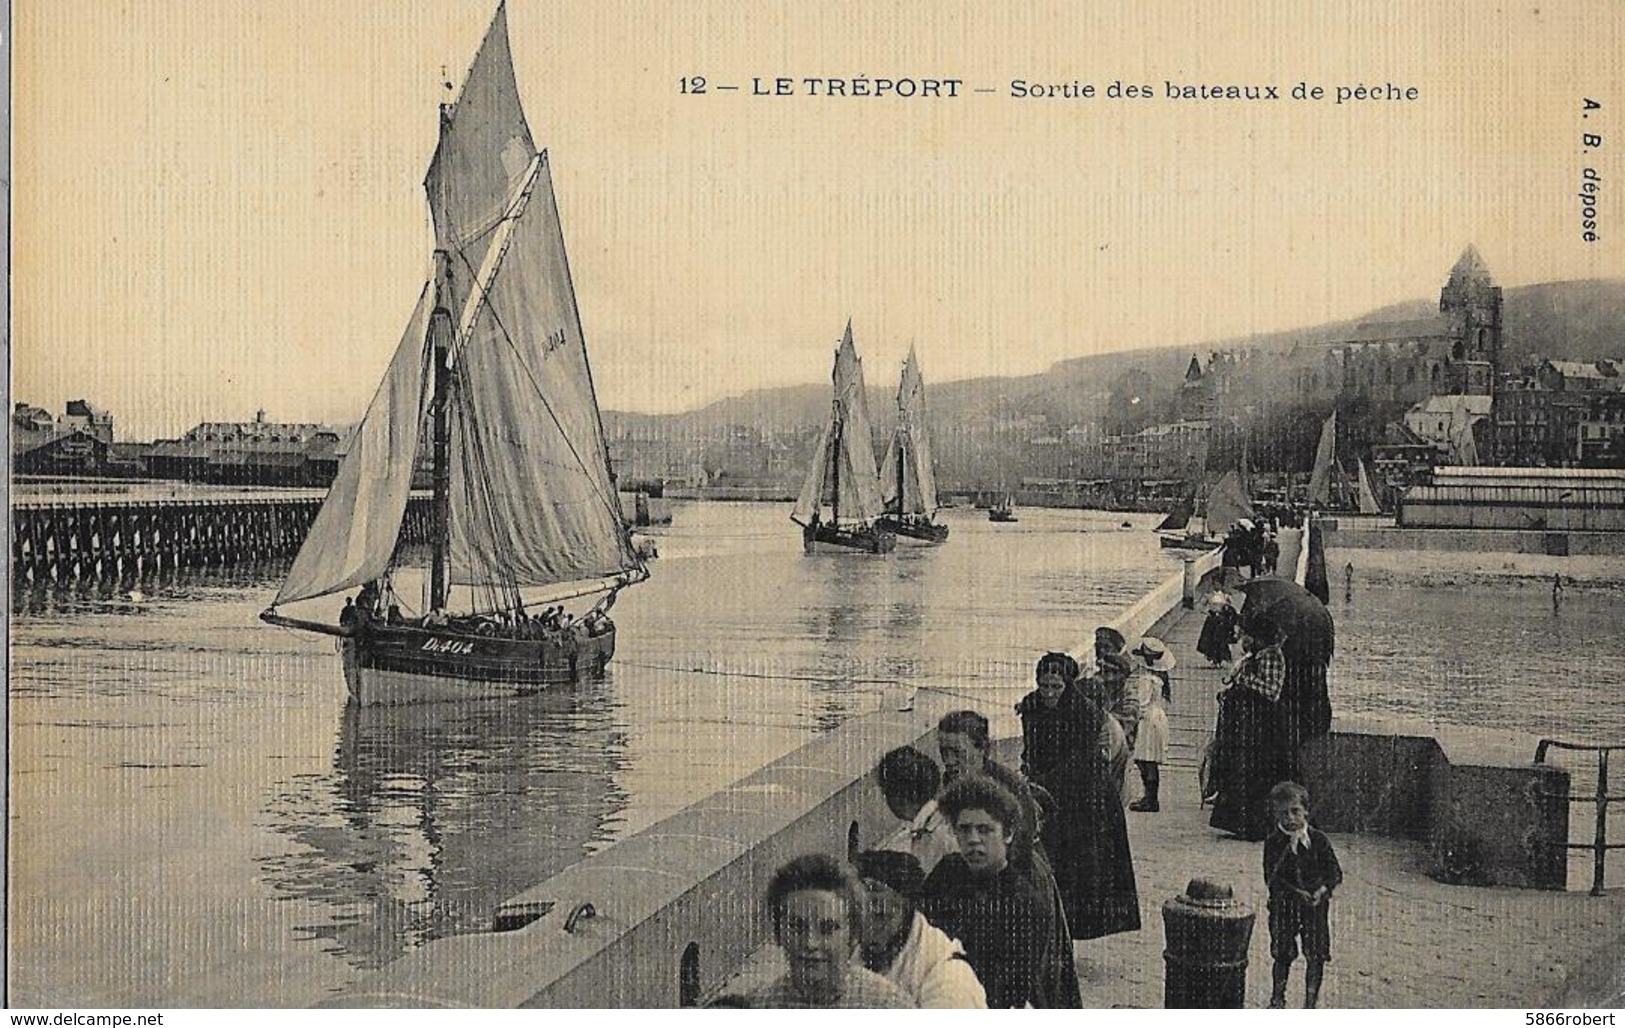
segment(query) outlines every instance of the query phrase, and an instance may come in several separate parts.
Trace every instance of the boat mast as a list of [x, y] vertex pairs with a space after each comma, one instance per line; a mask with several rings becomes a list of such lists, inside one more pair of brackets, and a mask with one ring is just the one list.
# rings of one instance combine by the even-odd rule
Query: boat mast
[[839, 515], [840, 467], [840, 455], [844, 429], [844, 423], [841, 413], [840, 404], [837, 399], [835, 406], [835, 431], [830, 452], [832, 479], [832, 509], [831, 522], [832, 526], [838, 523]]
[[453, 332], [451, 313], [448, 306], [452, 301], [450, 255], [442, 249], [434, 252], [436, 297], [429, 328], [433, 346], [434, 389], [431, 407], [433, 452], [432, 543], [429, 609], [444, 610], [448, 597], [448, 576], [450, 492], [450, 424], [448, 406], [451, 376], [449, 367]]
[[899, 444], [897, 464], [897, 512], [900, 517], [907, 512], [907, 507], [905, 493], [905, 462], [910, 458], [906, 444], [906, 433], [899, 436]]

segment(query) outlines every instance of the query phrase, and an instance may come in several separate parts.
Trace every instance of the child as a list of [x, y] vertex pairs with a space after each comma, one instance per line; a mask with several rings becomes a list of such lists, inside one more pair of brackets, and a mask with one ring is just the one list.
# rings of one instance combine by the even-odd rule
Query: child
[[1283, 781], [1271, 790], [1269, 798], [1277, 829], [1264, 840], [1263, 864], [1269, 895], [1268, 920], [1274, 966], [1270, 1008], [1283, 1008], [1291, 966], [1297, 956], [1299, 936], [1306, 961], [1305, 1008], [1316, 1008], [1326, 962], [1331, 959], [1328, 912], [1331, 893], [1342, 881], [1342, 871], [1327, 835], [1308, 825], [1308, 790], [1297, 782]]
[[1169, 674], [1176, 665], [1175, 658], [1162, 641], [1150, 636], [1142, 637], [1133, 654], [1141, 664], [1130, 678], [1129, 687], [1136, 691], [1142, 714], [1134, 746], [1133, 757], [1141, 776], [1144, 794], [1142, 799], [1129, 805], [1129, 810], [1137, 812], [1155, 812], [1159, 810], [1160, 764], [1165, 758], [1169, 742], [1169, 727], [1165, 704], [1171, 702], [1171, 686]]

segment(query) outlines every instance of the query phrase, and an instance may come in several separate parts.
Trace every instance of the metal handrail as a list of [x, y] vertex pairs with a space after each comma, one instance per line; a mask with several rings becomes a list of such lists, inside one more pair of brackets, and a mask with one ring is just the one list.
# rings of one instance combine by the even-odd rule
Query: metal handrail
[[1606, 836], [1607, 813], [1610, 800], [1621, 797], [1609, 797], [1608, 788], [1609, 754], [1615, 749], [1625, 750], [1625, 744], [1602, 745], [1598, 744], [1578, 744], [1543, 738], [1538, 743], [1534, 759], [1535, 764], [1545, 764], [1548, 751], [1553, 748], [1581, 752], [1594, 752], [1598, 754], [1598, 783], [1596, 796], [1565, 796], [1565, 803], [1596, 803], [1596, 809], [1594, 841], [1590, 843], [1565, 843], [1565, 849], [1592, 850], [1594, 855], [1593, 882], [1590, 894], [1597, 897], [1604, 893], [1605, 854], [1611, 849], [1625, 849], [1625, 843], [1608, 844]]

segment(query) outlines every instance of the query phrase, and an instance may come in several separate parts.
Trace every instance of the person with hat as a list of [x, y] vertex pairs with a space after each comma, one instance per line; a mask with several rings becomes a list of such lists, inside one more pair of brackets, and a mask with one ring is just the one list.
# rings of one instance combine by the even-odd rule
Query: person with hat
[[1244, 656], [1226, 682], [1227, 687], [1218, 694], [1219, 706], [1213, 749], [1211, 780], [1217, 792], [1210, 825], [1253, 842], [1264, 838], [1272, 825], [1268, 794], [1275, 784], [1287, 778], [1293, 763], [1280, 700], [1286, 677], [1286, 661], [1281, 649], [1283, 635], [1277, 623], [1266, 615], [1244, 620], [1241, 631]]
[[1083, 695], [1092, 701], [1109, 716], [1101, 737], [1102, 745], [1106, 747], [1112, 772], [1127, 804], [1126, 771], [1133, 749], [1140, 713], [1136, 697], [1126, 686], [1133, 664], [1127, 654], [1127, 641], [1121, 632], [1109, 626], [1101, 626], [1094, 631], [1094, 672], [1080, 683]]
[[1170, 733], [1165, 704], [1171, 702], [1171, 682], [1169, 674], [1176, 665], [1176, 660], [1163, 642], [1155, 637], [1147, 636], [1141, 639], [1133, 654], [1141, 664], [1130, 678], [1129, 686], [1136, 694], [1142, 715], [1133, 753], [1133, 757], [1142, 779], [1144, 794], [1140, 800], [1130, 805], [1129, 809], [1136, 812], [1155, 812], [1159, 810], [1160, 764], [1166, 757]]
[[858, 854], [853, 862], [867, 893], [867, 914], [859, 943], [865, 967], [890, 981], [920, 1008], [953, 1009], [986, 1009], [986, 992], [966, 958], [963, 945], [929, 922], [919, 910], [926, 876], [914, 855], [892, 850], [871, 850]]
[[1078, 688], [1078, 663], [1065, 653], [1047, 653], [1038, 661], [1035, 673], [1036, 688], [1016, 706], [1023, 728], [1022, 769], [1029, 779], [1052, 797], [1054, 810], [1046, 819], [1042, 843], [1050, 858], [1070, 939], [1088, 939], [1140, 928], [1137, 892], [1119, 784], [1101, 742], [1103, 728], [1111, 719]]
[[1197, 645], [1197, 650], [1214, 667], [1229, 663], [1232, 657], [1231, 646], [1236, 639], [1239, 615], [1228, 594], [1221, 588], [1210, 594], [1206, 604], [1206, 615]]

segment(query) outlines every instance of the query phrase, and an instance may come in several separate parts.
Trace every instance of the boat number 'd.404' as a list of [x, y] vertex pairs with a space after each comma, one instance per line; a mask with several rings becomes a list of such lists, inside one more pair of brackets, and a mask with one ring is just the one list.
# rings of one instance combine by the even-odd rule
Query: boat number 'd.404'
[[470, 654], [474, 652], [475, 646], [473, 642], [435, 638], [430, 638], [424, 642], [420, 649], [422, 651], [456, 654]]

